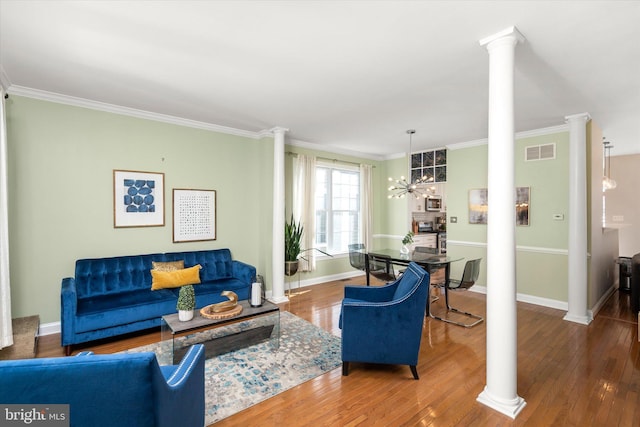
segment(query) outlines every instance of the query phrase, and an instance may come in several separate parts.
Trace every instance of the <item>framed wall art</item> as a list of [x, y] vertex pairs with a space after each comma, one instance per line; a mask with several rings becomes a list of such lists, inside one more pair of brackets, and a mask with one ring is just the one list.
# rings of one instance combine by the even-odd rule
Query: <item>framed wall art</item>
[[530, 195], [530, 187], [516, 187], [516, 226], [529, 226], [529, 217]]
[[174, 243], [180, 242], [197, 241], [216, 240], [216, 190], [173, 189], [173, 239]]
[[[488, 206], [488, 191], [485, 187], [481, 189], [473, 189], [469, 190], [469, 223], [474, 224], [487, 224]], [[516, 226], [529, 226], [530, 187], [516, 187], [516, 202], [515, 206]]]
[[469, 190], [469, 224], [487, 224], [488, 202], [488, 190], [484, 188], [482, 189], [473, 189]]
[[118, 170], [113, 170], [114, 212], [114, 227], [136, 227], [165, 226], [164, 203], [164, 173]]

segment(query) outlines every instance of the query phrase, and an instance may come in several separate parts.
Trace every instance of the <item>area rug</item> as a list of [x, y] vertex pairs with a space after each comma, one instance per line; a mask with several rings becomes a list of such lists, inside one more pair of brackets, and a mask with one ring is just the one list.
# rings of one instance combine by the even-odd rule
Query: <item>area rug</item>
[[[339, 338], [288, 312], [281, 312], [279, 348], [275, 351], [268, 341], [208, 359], [205, 364], [205, 422], [209, 425], [336, 368], [341, 365], [341, 342]], [[165, 348], [158, 343], [126, 351], [128, 352], [155, 351], [160, 360], [166, 360]], [[246, 329], [247, 324], [256, 321], [250, 320], [236, 324], [237, 328]]]
[[35, 315], [21, 318], [12, 319], [13, 345], [3, 348], [0, 352], [0, 360], [10, 360], [34, 358], [36, 354], [37, 342], [37, 337], [39, 325], [39, 316]]

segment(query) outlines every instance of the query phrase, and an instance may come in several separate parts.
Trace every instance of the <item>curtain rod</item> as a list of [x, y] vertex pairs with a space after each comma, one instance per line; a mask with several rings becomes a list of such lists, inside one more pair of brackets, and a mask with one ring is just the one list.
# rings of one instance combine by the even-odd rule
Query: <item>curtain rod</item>
[[[328, 158], [319, 156], [316, 156], [316, 160], [317, 159], [334, 162], [335, 163], [341, 163], [355, 165], [361, 165], [362, 163], [353, 162], [349, 161], [332, 158]], [[297, 157], [299, 153], [292, 152], [290, 151], [286, 151], [285, 154]], [[371, 165], [373, 169], [374, 168], [376, 167], [375, 165]]]

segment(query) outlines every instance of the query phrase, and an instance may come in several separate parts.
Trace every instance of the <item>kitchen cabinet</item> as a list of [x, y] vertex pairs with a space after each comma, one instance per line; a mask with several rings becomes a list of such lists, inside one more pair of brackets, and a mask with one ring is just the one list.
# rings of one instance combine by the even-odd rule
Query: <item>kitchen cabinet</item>
[[418, 233], [413, 238], [414, 242], [413, 245], [414, 247], [419, 246], [423, 247], [436, 248], [438, 247], [438, 233]]

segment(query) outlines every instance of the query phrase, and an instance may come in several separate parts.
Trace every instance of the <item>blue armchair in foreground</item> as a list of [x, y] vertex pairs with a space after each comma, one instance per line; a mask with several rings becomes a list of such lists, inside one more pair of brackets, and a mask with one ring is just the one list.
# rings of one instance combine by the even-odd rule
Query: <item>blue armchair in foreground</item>
[[98, 355], [86, 352], [74, 357], [42, 358], [0, 362], [0, 404], [18, 404], [26, 410], [29, 404], [38, 411], [52, 404], [69, 404], [70, 426], [89, 426], [126, 426], [173, 427], [177, 426], [202, 427], [204, 423], [204, 347], [200, 344], [191, 347], [179, 365], [159, 366], [154, 353], [141, 353]]
[[377, 287], [345, 286], [345, 296], [343, 300], [339, 326], [342, 330], [342, 349], [343, 375], [348, 375], [350, 362], [409, 365], [414, 378], [418, 380], [417, 365], [429, 287], [429, 274], [413, 261], [398, 280], [383, 286]]

